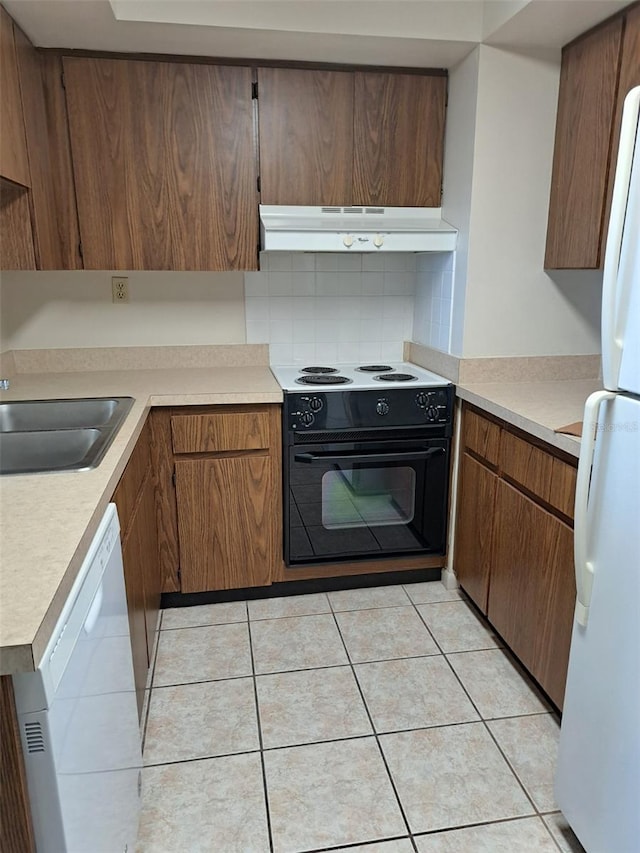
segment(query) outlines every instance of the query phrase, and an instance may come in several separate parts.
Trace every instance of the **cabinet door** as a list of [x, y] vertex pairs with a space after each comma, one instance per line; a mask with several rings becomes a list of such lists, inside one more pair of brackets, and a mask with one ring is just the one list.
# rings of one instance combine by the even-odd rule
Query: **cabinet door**
[[510, 647], [541, 685], [558, 707], [562, 709], [575, 603], [575, 582], [573, 562], [573, 530], [506, 483], [501, 481], [497, 485], [495, 544], [488, 603], [488, 618]]
[[257, 191], [251, 93], [251, 72], [249, 68], [106, 59], [67, 58], [63, 60], [84, 267], [91, 269], [206, 270], [255, 269], [257, 265]]
[[604, 217], [611, 157], [616, 155], [611, 150], [611, 137], [615, 109], [623, 19], [619, 17], [565, 48], [562, 60], [545, 261], [545, 267], [550, 269], [573, 268], [599, 268], [603, 261], [606, 223]]
[[260, 68], [258, 72], [259, 91], [260, 163], [261, 199], [262, 204], [315, 205], [351, 205], [353, 145], [353, 73], [345, 72], [275, 68]]
[[0, 141], [0, 176], [24, 186], [30, 186], [29, 164], [26, 143], [21, 94], [14, 38], [13, 21], [4, 8], [0, 6], [0, 78], [2, 82], [2, 95], [0, 99], [0, 126], [2, 130]]
[[461, 585], [482, 611], [486, 615], [492, 554], [495, 497], [498, 477], [468, 454], [464, 453], [461, 458], [455, 533], [454, 570]]
[[158, 539], [156, 525], [154, 480], [150, 468], [145, 478], [136, 514], [136, 524], [139, 529], [141, 568], [143, 580], [144, 602], [148, 659], [151, 664], [160, 607], [161, 585], [161, 580], [158, 551]]
[[128, 536], [123, 540], [123, 561], [131, 644], [133, 660], [134, 677], [139, 716], [141, 716], [149, 664], [146, 631], [143, 568], [143, 562], [140, 529], [133, 521], [130, 527]]
[[354, 116], [354, 150], [353, 203], [359, 205], [413, 206], [440, 207], [441, 193], [447, 80], [446, 76], [429, 76], [356, 72], [355, 77]]
[[266, 454], [233, 457], [186, 459], [177, 461], [175, 466], [182, 593], [266, 585], [271, 582], [274, 559], [275, 538], [274, 521], [277, 517], [273, 504], [272, 460]]

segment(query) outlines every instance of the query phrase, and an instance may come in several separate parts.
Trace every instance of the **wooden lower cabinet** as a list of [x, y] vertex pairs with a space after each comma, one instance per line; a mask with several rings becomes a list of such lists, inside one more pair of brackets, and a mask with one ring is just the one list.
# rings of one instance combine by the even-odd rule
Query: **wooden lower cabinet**
[[160, 603], [161, 584], [155, 500], [155, 482], [150, 453], [150, 426], [146, 423], [113, 497], [117, 507], [120, 521], [124, 571], [138, 711], [141, 715], [148, 672], [155, 641]]
[[[462, 587], [557, 706], [562, 708], [571, 637], [576, 592], [573, 557], [573, 530], [571, 524], [575, 492], [576, 464], [567, 457], [495, 418], [487, 417], [464, 404], [463, 410], [453, 568]], [[478, 441], [478, 434], [494, 436], [490, 443]]]
[[563, 702], [576, 592], [573, 568], [573, 529], [501, 479], [497, 483], [495, 539], [496, 544], [491, 569], [487, 615], [491, 623], [522, 662], [542, 686], [556, 705], [561, 708]]
[[268, 585], [271, 581], [274, 558], [274, 516], [271, 458], [265, 454], [218, 458], [180, 460], [175, 464], [182, 593]]
[[464, 453], [461, 460], [460, 477], [460, 496], [456, 525], [456, 545], [454, 559], [454, 570], [460, 583], [482, 612], [486, 614], [487, 610], [493, 539], [493, 519], [498, 476], [468, 454]]

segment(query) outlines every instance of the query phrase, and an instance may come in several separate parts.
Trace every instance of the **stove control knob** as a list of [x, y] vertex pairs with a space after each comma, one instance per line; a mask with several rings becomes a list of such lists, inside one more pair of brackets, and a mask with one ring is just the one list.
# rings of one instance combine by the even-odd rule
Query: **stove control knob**
[[350, 235], [346, 235], [343, 239], [343, 243], [345, 247], [349, 248], [353, 245], [354, 241], [354, 237]]
[[322, 409], [324, 404], [322, 399], [318, 397], [312, 397], [309, 401], [310, 408], [313, 412], [317, 412]]
[[300, 416], [300, 420], [303, 425], [307, 427], [312, 425], [314, 423], [315, 419], [314, 415], [310, 412], [303, 412]]
[[419, 407], [425, 409], [429, 403], [429, 399], [428, 394], [424, 392], [421, 392], [416, 395], [416, 402]]
[[387, 415], [389, 413], [390, 409], [389, 405], [386, 399], [379, 399], [376, 405], [376, 411], [378, 415], [383, 416]]
[[432, 422], [438, 420], [439, 415], [439, 411], [436, 406], [430, 405], [426, 411], [427, 419]]

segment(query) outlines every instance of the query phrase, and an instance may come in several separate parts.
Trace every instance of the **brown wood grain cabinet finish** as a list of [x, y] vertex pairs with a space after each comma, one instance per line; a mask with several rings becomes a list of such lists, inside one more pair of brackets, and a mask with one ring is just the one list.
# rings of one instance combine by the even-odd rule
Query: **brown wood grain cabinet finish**
[[156, 523], [154, 478], [151, 468], [147, 468], [147, 474], [142, 485], [138, 510], [140, 533], [139, 538], [144, 596], [144, 607], [148, 661], [151, 666], [155, 639], [158, 628], [158, 618], [160, 606], [161, 586], [161, 579], [158, 556], [158, 541]]
[[454, 570], [461, 585], [483, 613], [487, 613], [488, 596], [493, 550], [494, 512], [498, 476], [465, 452], [461, 458], [459, 478], [459, 492], [461, 496], [457, 505], [456, 530], [456, 546], [454, 552]]
[[152, 410], [150, 414], [152, 464], [155, 477], [156, 495], [156, 523], [158, 538], [159, 567], [161, 580], [161, 592], [180, 592], [179, 567], [180, 563], [177, 521], [177, 507], [173, 480], [174, 466], [171, 432], [172, 409], [157, 408]]
[[502, 474], [531, 493], [548, 502], [551, 485], [553, 457], [539, 448], [504, 429], [501, 434], [501, 443], [500, 466]]
[[251, 97], [251, 72], [249, 68], [158, 62], [63, 57], [63, 62], [84, 266], [90, 269], [204, 270], [255, 269], [257, 265], [257, 179], [253, 145], [253, 111]]
[[183, 459], [176, 462], [176, 485], [181, 563], [182, 593], [266, 585], [271, 582], [274, 558], [273, 496], [272, 467], [269, 455], [202, 459]]
[[623, 19], [618, 17], [564, 48], [562, 61], [545, 260], [545, 267], [551, 269], [574, 268], [597, 268], [601, 266], [604, 252], [605, 212], [611, 158], [612, 128], [616, 106], [619, 60], [622, 39]]
[[212, 414], [172, 416], [171, 423], [173, 449], [175, 453], [214, 452], [267, 449], [271, 444], [269, 413], [265, 411], [257, 412], [229, 413], [223, 412]]
[[29, 199], [29, 190], [21, 186], [11, 183], [0, 178], [0, 270], [32, 270], [36, 268], [36, 263]]
[[262, 204], [317, 205], [348, 205], [352, 204], [353, 100], [354, 76], [351, 72], [260, 67], [258, 71], [261, 199]]
[[426, 76], [355, 72], [353, 204], [360, 205], [414, 206], [439, 207], [441, 202], [442, 170], [446, 105], [447, 78], [442, 76]]
[[474, 452], [478, 456], [493, 466], [498, 466], [500, 447], [500, 426], [465, 405], [463, 423], [463, 444], [465, 448]]
[[553, 459], [549, 498], [550, 505], [569, 518], [573, 520], [574, 516], [575, 495], [577, 475], [577, 467], [568, 464], [557, 458]]
[[0, 137], [0, 176], [13, 182], [29, 187], [31, 183], [24, 124], [22, 100], [14, 36], [13, 21], [4, 8], [0, 5], [0, 75], [2, 96], [0, 98], [0, 126], [2, 130]]
[[139, 717], [141, 717], [149, 663], [147, 643], [143, 570], [143, 559], [141, 551], [141, 542], [140, 529], [135, 525], [131, 525], [127, 536], [123, 538], [122, 548], [130, 637], [132, 652], [135, 688]]
[[575, 584], [573, 570], [573, 532], [571, 528], [537, 505], [506, 482], [500, 481], [498, 485], [496, 508], [497, 521], [495, 558], [492, 565], [488, 609], [488, 618], [510, 647], [543, 687], [555, 704], [562, 709], [575, 601]]
[[15, 704], [12, 677], [4, 674], [0, 679], [0, 850], [4, 853], [35, 853], [35, 841], [33, 833], [25, 768]]

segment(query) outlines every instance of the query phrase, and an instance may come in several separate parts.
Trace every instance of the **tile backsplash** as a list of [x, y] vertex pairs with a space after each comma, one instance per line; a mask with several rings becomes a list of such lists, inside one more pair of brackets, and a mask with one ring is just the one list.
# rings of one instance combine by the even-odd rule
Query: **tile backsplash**
[[417, 255], [415, 299], [412, 340], [416, 342], [449, 353], [450, 343], [451, 323], [455, 254], [450, 252]]
[[417, 256], [413, 254], [361, 254], [261, 253], [261, 272], [245, 274], [245, 300], [247, 343], [270, 343], [270, 363], [297, 364], [316, 362], [399, 361], [403, 356], [403, 342], [411, 337], [414, 326], [414, 303], [416, 284]]

